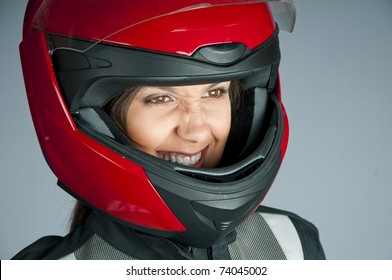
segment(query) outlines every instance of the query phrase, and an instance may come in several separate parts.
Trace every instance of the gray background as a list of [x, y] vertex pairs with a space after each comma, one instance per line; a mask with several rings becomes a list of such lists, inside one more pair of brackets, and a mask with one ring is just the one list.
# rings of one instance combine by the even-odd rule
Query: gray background
[[[290, 140], [288, 152], [278, 177], [264, 204], [293, 211], [317, 225], [326, 254], [329, 259], [392, 259], [392, 202], [391, 174], [392, 112], [391, 78], [392, 54], [392, 1], [388, 0], [316, 0], [312, 1], [296, 0], [298, 15], [295, 32], [291, 34], [281, 33], [282, 53], [281, 75], [284, 102], [290, 119]], [[27, 0], [2, 0], [0, 6], [0, 34], [1, 38], [0, 67], [0, 118], [1, 126], [0, 149], [0, 259], [8, 259], [25, 246], [46, 234], [66, 234], [69, 215], [74, 200], [57, 187], [55, 178], [46, 164], [40, 150], [29, 114], [19, 60], [18, 47], [21, 37], [23, 13]]]

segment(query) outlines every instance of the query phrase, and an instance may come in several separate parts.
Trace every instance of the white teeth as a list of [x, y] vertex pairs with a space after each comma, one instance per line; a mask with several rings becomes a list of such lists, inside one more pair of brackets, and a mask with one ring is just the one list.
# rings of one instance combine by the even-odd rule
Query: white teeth
[[194, 165], [200, 158], [198, 158], [198, 154], [193, 156], [190, 158], [190, 165]]
[[166, 161], [170, 161], [173, 163], [182, 164], [180, 165], [189, 166], [196, 164], [201, 158], [201, 152], [198, 152], [198, 153], [192, 156], [186, 156], [173, 153], [169, 154], [165, 154], [161, 155], [161, 158], [165, 159]]
[[180, 159], [182, 160], [181, 161], [177, 161], [178, 163], [186, 166], [189, 166], [191, 161], [190, 157], [184, 157]]

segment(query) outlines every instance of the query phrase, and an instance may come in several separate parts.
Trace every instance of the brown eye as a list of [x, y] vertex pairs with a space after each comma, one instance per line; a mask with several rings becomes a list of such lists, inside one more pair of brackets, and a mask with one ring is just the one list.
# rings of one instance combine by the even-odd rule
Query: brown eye
[[173, 101], [173, 98], [171, 96], [167, 95], [163, 95], [161, 96], [153, 97], [146, 100], [146, 103], [155, 104], [162, 104]]
[[222, 97], [226, 92], [227, 94], [227, 90], [223, 88], [217, 88], [215, 89], [210, 90], [204, 95], [203, 96], [203, 97], [218, 98]]

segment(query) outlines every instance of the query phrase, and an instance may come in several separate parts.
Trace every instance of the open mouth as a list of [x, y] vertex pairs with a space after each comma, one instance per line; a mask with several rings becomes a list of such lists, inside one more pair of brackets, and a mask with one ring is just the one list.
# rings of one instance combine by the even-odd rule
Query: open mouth
[[202, 156], [202, 152], [200, 150], [198, 153], [191, 155], [186, 155], [173, 152], [159, 152], [158, 154], [160, 158], [170, 162], [175, 163], [186, 166], [191, 166], [195, 165], [201, 160]]

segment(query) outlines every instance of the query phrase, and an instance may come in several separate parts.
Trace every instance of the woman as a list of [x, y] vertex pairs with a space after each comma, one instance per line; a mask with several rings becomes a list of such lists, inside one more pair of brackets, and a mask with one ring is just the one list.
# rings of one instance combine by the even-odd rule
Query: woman
[[233, 95], [239, 91], [229, 90], [231, 82], [221, 82], [223, 83], [174, 87], [140, 87], [135, 94], [125, 93], [112, 103], [111, 116], [129, 139], [133, 146], [149, 154], [175, 163], [198, 168], [212, 168], [217, 166], [220, 161], [229, 134], [231, 123], [231, 110], [229, 92]]
[[225, 0], [203, 1], [118, 1], [115, 5], [103, 2], [99, 6], [92, 1], [63, 0], [29, 1], [25, 19], [21, 56], [30, 107], [42, 150], [61, 187], [78, 200], [69, 234], [65, 237], [45, 237], [23, 250], [14, 258], [57, 259], [315, 259], [324, 258], [316, 227], [294, 214], [259, 206], [276, 176], [287, 146], [288, 124], [281, 101], [278, 74], [279, 59], [278, 28], [292, 30], [295, 13], [292, 1], [229, 1]]

